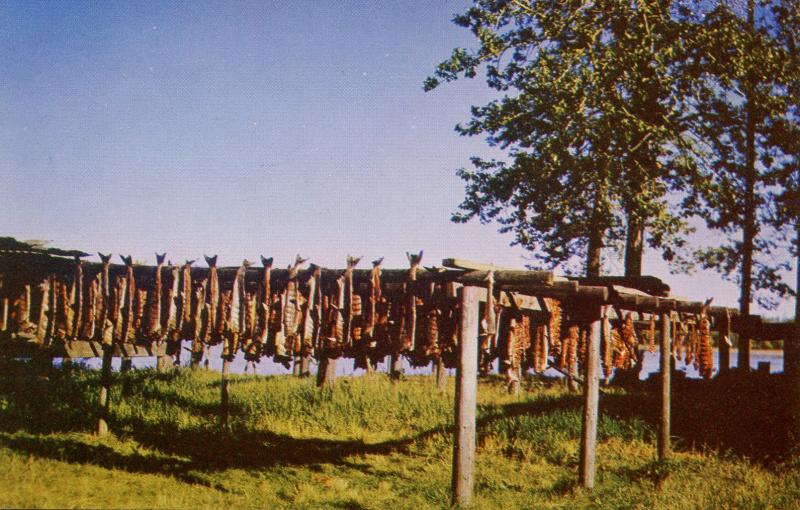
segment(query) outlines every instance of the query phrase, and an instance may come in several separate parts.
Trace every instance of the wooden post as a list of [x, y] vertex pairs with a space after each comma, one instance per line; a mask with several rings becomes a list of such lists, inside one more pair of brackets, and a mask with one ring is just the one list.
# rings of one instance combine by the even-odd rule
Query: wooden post
[[474, 482], [473, 476], [476, 436], [476, 411], [478, 360], [478, 325], [479, 319], [478, 308], [479, 290], [473, 287], [464, 287], [460, 289], [461, 297], [461, 323], [459, 344], [460, 356], [456, 379], [455, 410], [455, 430], [452, 478], [452, 505], [467, 507], [471, 502]]
[[301, 356], [297, 355], [294, 355], [293, 364], [293, 372], [292, 372], [294, 376], [299, 377], [301, 374], [301, 364], [302, 360]]
[[230, 368], [230, 362], [228, 359], [224, 359], [222, 369], [221, 394], [221, 406], [220, 425], [222, 429], [228, 428], [229, 406], [229, 395], [228, 388]]
[[101, 385], [99, 397], [99, 412], [97, 434], [102, 437], [108, 433], [108, 425], [107, 421], [110, 408], [110, 397], [112, 373], [112, 368], [111, 366], [113, 354], [113, 345], [103, 345], [103, 354], [101, 372]]
[[[311, 356], [301, 356], [300, 373], [300, 377], [310, 377], [310, 366]], [[255, 368], [253, 373], [255, 374]]]
[[580, 481], [584, 488], [590, 489], [594, 487], [596, 466], [595, 462], [596, 454], [596, 445], [598, 418], [600, 362], [600, 341], [602, 333], [602, 322], [600, 318], [600, 310], [597, 306], [596, 319], [591, 322], [587, 348], [586, 373], [584, 388], [585, 402], [584, 406], [581, 448]]
[[392, 353], [390, 360], [390, 378], [394, 380], [399, 380], [402, 376], [403, 372], [403, 368], [402, 357], [399, 353]]
[[172, 357], [168, 355], [164, 355], [160, 356], [157, 356], [156, 365], [157, 371], [162, 373], [168, 371], [170, 367], [173, 363]]
[[437, 391], [441, 392], [445, 392], [447, 387], [448, 375], [446, 367], [445, 367], [442, 359], [438, 357], [436, 364], [436, 377]]
[[658, 438], [658, 457], [659, 461], [664, 461], [669, 457], [670, 453], [671, 411], [671, 336], [670, 327], [671, 325], [670, 314], [665, 313], [661, 315], [661, 350], [660, 359], [661, 381], [661, 420]]
[[132, 358], [128, 357], [123, 357], [121, 361], [120, 371], [124, 373], [130, 371], [132, 368]]
[[749, 372], [750, 370], [750, 338], [748, 337], [749, 333], [741, 332], [740, 331], [738, 341], [738, 354], [737, 359], [738, 361], [737, 366], [740, 371]]
[[317, 379], [317, 386], [320, 387], [326, 386], [331, 387], [334, 385], [336, 377], [336, 359], [332, 359], [322, 355], [318, 366]]

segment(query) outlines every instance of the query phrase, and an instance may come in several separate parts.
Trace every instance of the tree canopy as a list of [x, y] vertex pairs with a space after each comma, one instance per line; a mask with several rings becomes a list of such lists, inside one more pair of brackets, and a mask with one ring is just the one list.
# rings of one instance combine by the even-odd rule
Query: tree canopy
[[[423, 84], [428, 91], [445, 82], [483, 75], [498, 98], [471, 110], [471, 119], [455, 129], [464, 136], [484, 136], [489, 144], [506, 152], [503, 159], [472, 158], [472, 166], [456, 171], [465, 182], [465, 198], [451, 219], [461, 222], [476, 218], [483, 222], [496, 222], [543, 265], [576, 269], [582, 259], [589, 275], [599, 272], [601, 248], [611, 248], [616, 255], [625, 254], [626, 274], [640, 274], [642, 246], [645, 242], [680, 271], [697, 261], [740, 283], [743, 301], [751, 301], [750, 288], [783, 294], [789, 289], [780, 277], [789, 262], [780, 256], [787, 214], [797, 197], [780, 192], [788, 185], [797, 123], [797, 61], [790, 54], [797, 35], [798, 0], [752, 0], [742, 5], [688, 0], [651, 0], [600, 2], [580, 0], [477, 0], [465, 13], [455, 16], [454, 23], [470, 30], [478, 41], [475, 49], [456, 48]], [[690, 249], [691, 218], [697, 218], [724, 237], [723, 245]], [[762, 304], [769, 305], [769, 293], [760, 295]]]

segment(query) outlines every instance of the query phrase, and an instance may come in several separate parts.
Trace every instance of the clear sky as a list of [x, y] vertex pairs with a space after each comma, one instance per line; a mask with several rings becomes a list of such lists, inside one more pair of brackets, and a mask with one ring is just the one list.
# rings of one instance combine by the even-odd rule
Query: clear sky
[[[438, 264], [443, 257], [456, 256], [522, 268], [525, 252], [508, 246], [512, 238], [498, 234], [494, 225], [454, 224], [448, 220], [463, 196], [463, 186], [453, 170], [468, 163], [469, 155], [490, 155], [482, 139], [459, 138], [452, 127], [469, 118], [469, 105], [484, 103], [492, 97], [481, 79], [460, 81], [424, 94], [421, 83], [454, 46], [472, 45], [472, 35], [451, 23], [452, 14], [465, 10], [466, 1], [326, 2], [45, 2], [5, 0], [0, 7], [0, 235], [49, 240], [58, 247], [128, 254], [153, 263], [153, 252], [167, 251], [173, 261], [217, 253], [223, 266], [264, 255], [285, 266], [297, 252], [324, 266], [343, 267], [346, 254], [385, 258], [387, 267], [406, 267], [405, 252], [424, 249], [427, 264]], [[677, 294], [699, 299], [714, 296], [719, 304], [736, 306], [737, 290], [712, 273], [673, 277], [653, 254], [646, 255], [645, 272], [665, 278]], [[787, 302], [776, 313], [789, 316], [794, 304]]]

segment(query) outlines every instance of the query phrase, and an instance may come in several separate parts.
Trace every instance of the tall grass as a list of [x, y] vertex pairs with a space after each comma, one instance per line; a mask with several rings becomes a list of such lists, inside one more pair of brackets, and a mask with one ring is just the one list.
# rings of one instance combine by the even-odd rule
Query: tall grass
[[[263, 377], [234, 376], [230, 385], [230, 429], [219, 429], [220, 375], [214, 372], [182, 370], [163, 375], [147, 369], [115, 375], [110, 422], [113, 435], [100, 439], [93, 435], [99, 374], [79, 367], [37, 375], [26, 364], [4, 362], [0, 364], [0, 505], [5, 507], [332, 508], [444, 508], [448, 506], [452, 445], [453, 388], [437, 394], [432, 378], [416, 376], [395, 384], [383, 375], [340, 379], [333, 389], [318, 390], [310, 380], [285, 376]], [[598, 488], [589, 492], [576, 485], [582, 400], [555, 382], [527, 381], [520, 397], [507, 395], [501, 382], [483, 378], [479, 384], [478, 449], [476, 464], [476, 508], [794, 508], [800, 498], [800, 468], [791, 460], [768, 465], [707, 448], [690, 449], [687, 441], [670, 463], [656, 463], [652, 411], [655, 402], [648, 393], [609, 390], [602, 394], [598, 457]]]

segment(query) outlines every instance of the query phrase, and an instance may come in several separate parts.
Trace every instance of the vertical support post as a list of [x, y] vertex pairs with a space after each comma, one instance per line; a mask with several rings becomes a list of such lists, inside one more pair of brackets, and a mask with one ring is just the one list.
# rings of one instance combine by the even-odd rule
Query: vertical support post
[[130, 371], [132, 368], [132, 358], [128, 357], [123, 357], [121, 361], [120, 371], [124, 373]]
[[444, 363], [441, 357], [437, 359], [436, 370], [436, 377], [437, 391], [442, 393], [446, 391], [448, 378], [447, 368], [444, 365]]
[[784, 377], [786, 381], [787, 391], [787, 399], [789, 404], [790, 418], [790, 437], [792, 452], [800, 452], [800, 322], [796, 316], [791, 333], [784, 340]]
[[[737, 366], [740, 371], [749, 372], [750, 370], [750, 338], [748, 337], [748, 333], [739, 333], [738, 348], [738, 362]], [[745, 329], [749, 330], [750, 323], [748, 323]]]
[[167, 355], [161, 355], [157, 357], [156, 362], [157, 368], [157, 372], [163, 373], [168, 371], [171, 366], [173, 365], [173, 361], [171, 356]]
[[392, 353], [390, 360], [390, 378], [393, 380], [399, 380], [402, 376], [403, 372], [403, 368], [402, 357], [399, 353]]
[[294, 355], [293, 364], [293, 375], [297, 377], [301, 376], [301, 366], [302, 360], [301, 356], [297, 355]]
[[229, 406], [229, 395], [228, 388], [230, 368], [230, 362], [228, 359], [224, 359], [222, 369], [221, 394], [221, 408], [220, 425], [222, 429], [228, 428]]
[[658, 457], [659, 461], [664, 461], [670, 456], [671, 410], [671, 334], [670, 329], [671, 325], [670, 314], [665, 313], [661, 315], [661, 335], [662, 339], [661, 344], [660, 366], [661, 374], [661, 419], [658, 438]]
[[332, 359], [324, 355], [320, 359], [318, 367], [317, 378], [317, 386], [320, 387], [326, 386], [331, 387], [334, 385], [336, 377], [336, 359]]
[[461, 310], [459, 347], [460, 356], [456, 379], [455, 411], [455, 434], [452, 477], [452, 505], [467, 507], [471, 502], [474, 483], [473, 472], [476, 438], [476, 408], [478, 365], [478, 325], [479, 319], [478, 308], [480, 289], [473, 287], [461, 287]]
[[[310, 377], [310, 365], [311, 357], [307, 355], [303, 355], [301, 358], [300, 371], [300, 377]], [[255, 376], [255, 369], [254, 374]]]
[[730, 369], [730, 346], [725, 339], [731, 339], [731, 324], [730, 315], [726, 314], [722, 327], [719, 332], [719, 342], [718, 346], [719, 358], [719, 373], [727, 373]]
[[602, 333], [602, 322], [600, 318], [600, 308], [597, 306], [594, 319], [591, 323], [588, 338], [586, 365], [586, 377], [584, 385], [584, 406], [581, 448], [580, 480], [583, 487], [590, 489], [595, 486], [596, 458], [596, 445], [599, 408], [600, 345], [600, 341]]
[[101, 370], [101, 385], [99, 397], [99, 412], [97, 433], [99, 437], [108, 434], [108, 425], [107, 421], [110, 408], [110, 397], [112, 373], [112, 367], [113, 345], [103, 344], [103, 354]]

